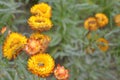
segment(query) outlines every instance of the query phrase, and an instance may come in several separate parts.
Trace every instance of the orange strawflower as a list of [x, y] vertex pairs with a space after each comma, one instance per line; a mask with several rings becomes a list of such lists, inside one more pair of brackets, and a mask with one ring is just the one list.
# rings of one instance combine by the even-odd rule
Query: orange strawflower
[[29, 55], [33, 55], [40, 51], [40, 46], [41, 48], [40, 41], [39, 40], [32, 38], [31, 38], [27, 40], [27, 44], [26, 44], [24, 49]]
[[7, 27], [5, 26], [1, 28], [3, 29], [0, 30], [1, 35], [2, 34], [7, 30]]
[[101, 13], [97, 13], [95, 16], [97, 20], [98, 26], [101, 28], [108, 24], [108, 18], [105, 14]]
[[47, 48], [50, 41], [51, 40], [49, 36], [41, 34], [37, 32], [32, 34], [31, 34], [30, 38], [28, 40], [26, 45], [24, 49], [29, 55], [33, 55], [39, 52], [43, 53], [43, 51], [44, 53]]
[[55, 69], [54, 68], [54, 73], [55, 77], [59, 80], [68, 80], [69, 74], [68, 70], [63, 67], [65, 66], [60, 66], [59, 63]]
[[103, 51], [104, 51], [104, 52], [108, 50], [109, 47], [108, 42], [107, 40], [103, 38], [99, 38], [97, 41], [98, 48]]
[[120, 26], [120, 14], [119, 14], [115, 16], [114, 19], [116, 25], [119, 26]]
[[89, 17], [86, 21], [85, 19], [84, 25], [85, 29], [92, 31], [94, 31], [98, 29], [97, 20], [93, 17]]

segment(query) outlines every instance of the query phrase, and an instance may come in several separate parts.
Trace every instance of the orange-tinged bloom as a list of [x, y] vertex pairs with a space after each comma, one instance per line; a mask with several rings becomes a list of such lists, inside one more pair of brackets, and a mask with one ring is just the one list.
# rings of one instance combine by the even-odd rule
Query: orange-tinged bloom
[[3, 54], [3, 56], [7, 58], [9, 60], [15, 59], [18, 54], [21, 49], [22, 51], [22, 49], [26, 43], [27, 42], [27, 38], [24, 36], [18, 33], [12, 32], [7, 36], [7, 37], [4, 42], [4, 44], [2, 48]]
[[0, 31], [1, 34], [5, 34], [4, 33], [7, 29], [6, 25], [5, 27], [2, 27], [2, 29]]
[[84, 25], [85, 29], [92, 31], [94, 31], [98, 29], [97, 20], [93, 17], [89, 17], [86, 21], [85, 19]]
[[28, 70], [32, 72], [32, 73], [41, 77], [48, 77], [52, 72], [53, 74], [53, 70], [55, 65], [53, 58], [48, 54], [43, 53], [39, 53], [39, 54], [34, 55], [29, 58], [28, 63]]
[[116, 25], [119, 26], [120, 26], [120, 14], [119, 14], [115, 16], [114, 19]]
[[41, 34], [37, 32], [32, 34], [31, 35], [29, 39], [28, 38], [27, 44], [26, 44], [24, 49], [29, 55], [33, 55], [38, 53], [39, 52], [44, 53], [46, 50], [50, 41], [51, 40], [49, 36]]
[[97, 45], [100, 50], [104, 51], [104, 52], [108, 50], [109, 46], [108, 44], [109, 44], [107, 40], [103, 38], [99, 38], [97, 41]]
[[51, 17], [51, 6], [50, 6], [47, 4], [42, 2], [42, 3], [37, 4], [32, 7], [30, 11], [31, 11], [32, 14], [44, 17], [49, 18]]
[[33, 55], [39, 52], [40, 50], [41, 44], [40, 46], [40, 41], [36, 39], [32, 38], [30, 38], [27, 40], [27, 44], [26, 44], [24, 49], [29, 55]]
[[28, 23], [31, 28], [31, 29], [41, 31], [39, 32], [50, 30], [51, 29], [53, 24], [52, 23], [50, 19], [44, 17], [38, 16], [32, 16], [28, 19]]
[[95, 16], [97, 20], [99, 28], [100, 27], [101, 28], [108, 24], [108, 18], [105, 14], [101, 13], [97, 13]]
[[59, 80], [68, 80], [69, 74], [68, 70], [63, 67], [65, 66], [60, 66], [59, 63], [55, 69], [54, 68], [54, 73], [55, 77]]
[[52, 39], [48, 36], [43, 34], [41, 34], [37, 32], [32, 34], [31, 34], [30, 38], [33, 38], [39, 40], [41, 48], [40, 46], [40, 52], [43, 52], [41, 53], [45, 52], [45, 51], [47, 48], [51, 40]]

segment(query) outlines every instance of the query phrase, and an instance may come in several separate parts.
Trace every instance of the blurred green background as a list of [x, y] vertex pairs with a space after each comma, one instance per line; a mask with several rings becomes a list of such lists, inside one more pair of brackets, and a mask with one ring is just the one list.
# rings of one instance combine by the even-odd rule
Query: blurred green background
[[[40, 78], [30, 73], [27, 69], [27, 62], [28, 56], [22, 52], [18, 57], [18, 58], [13, 61], [9, 61], [2, 57], [2, 45], [5, 38], [8, 30], [18, 32], [24, 35], [28, 36], [33, 32], [29, 27], [27, 23], [27, 19], [31, 16], [30, 12], [30, 8], [34, 5], [40, 2], [45, 2], [49, 4], [52, 8], [52, 20], [54, 27], [49, 31], [43, 33], [51, 36], [52, 40], [47, 51], [54, 58], [56, 62], [56, 64], [60, 64], [65, 66], [69, 71], [70, 76], [68, 80], [120, 80], [120, 27], [116, 26], [114, 22], [114, 16], [118, 14], [120, 14], [120, 0], [0, 0], [0, 29], [5, 26], [7, 27], [7, 31], [5, 33], [0, 35], [0, 80], [45, 80], [42, 78]], [[99, 12], [101, 12], [106, 14], [109, 19], [109, 24], [104, 28], [98, 30], [90, 33], [93, 35], [91, 40], [90, 40], [85, 36], [88, 32], [88, 30], [84, 29], [84, 23], [85, 19], [91, 16], [95, 16], [94, 15]], [[96, 44], [94, 34], [98, 34], [97, 38], [103, 37], [109, 41], [109, 49], [107, 52], [103, 52], [99, 50]], [[88, 46], [92, 47], [96, 50], [91, 54], [87, 54], [86, 49]], [[51, 76], [46, 79], [48, 80], [56, 80], [52, 74]], [[93, 44], [91, 45], [88, 44]]]

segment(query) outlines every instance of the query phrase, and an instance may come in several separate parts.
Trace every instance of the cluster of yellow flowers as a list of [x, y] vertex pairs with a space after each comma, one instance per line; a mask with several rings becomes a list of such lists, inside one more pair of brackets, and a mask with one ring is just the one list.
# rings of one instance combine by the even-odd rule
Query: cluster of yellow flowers
[[50, 19], [51, 17], [51, 6], [45, 3], [41, 3], [34, 5], [31, 9], [31, 13], [34, 15], [28, 19], [28, 23], [31, 28], [37, 32], [32, 33], [29, 38], [19, 33], [15, 32], [13, 32], [9, 33], [7, 37], [4, 42], [2, 49], [3, 53], [3, 56], [7, 58], [8, 60], [12, 60], [16, 58], [20, 52], [20, 51], [24, 51], [31, 57], [28, 60], [28, 64], [27, 66], [29, 71], [34, 74], [41, 77], [46, 77], [50, 76], [51, 73], [54, 73], [56, 78], [59, 80], [67, 80], [69, 76], [68, 71], [69, 70], [65, 69], [62, 65], [62, 68], [59, 64], [54, 70], [55, 64], [55, 62], [53, 58], [47, 53], [45, 53], [49, 43], [51, 39], [49, 36], [39, 33], [48, 30], [52, 27], [52, 23]]
[[94, 17], [89, 17], [84, 23], [85, 30], [86, 29], [92, 31], [94, 31], [98, 29], [99, 28], [101, 28], [106, 27], [104, 26], [108, 24], [108, 19], [106, 15], [102, 13], [98, 13], [94, 15], [96, 16]]
[[52, 27], [52, 23], [50, 19], [51, 17], [51, 7], [48, 5], [44, 3], [40, 3], [35, 5], [30, 9], [32, 10], [30, 10], [33, 15], [34, 16], [32, 16], [28, 19], [28, 23], [31, 28], [31, 29], [40, 31], [40, 32], [48, 30]]
[[[108, 23], [108, 18], [105, 14], [101, 13], [97, 13], [96, 15], [95, 13], [95, 17], [89, 17], [84, 23], [84, 25], [85, 29], [89, 30], [89, 32], [87, 36], [89, 39], [90, 37], [90, 32], [93, 31], [97, 30], [98, 28], [102, 28], [106, 26]], [[98, 38], [100, 39], [96, 40], [97, 45], [100, 50], [104, 51], [104, 52], [108, 50], [109, 46], [109, 44], [107, 40], [103, 38]], [[87, 47], [86, 51], [87, 49], [87, 54], [89, 52], [93, 53], [94, 49], [90, 47]], [[96, 35], [97, 37], [97, 34]]]

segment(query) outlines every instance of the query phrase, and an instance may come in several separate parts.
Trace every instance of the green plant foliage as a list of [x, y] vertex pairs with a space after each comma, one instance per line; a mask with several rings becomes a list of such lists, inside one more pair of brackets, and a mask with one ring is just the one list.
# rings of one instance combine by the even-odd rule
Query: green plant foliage
[[[34, 0], [24, 0], [8, 0], [1, 0], [0, 3], [0, 29], [4, 26], [8, 26], [8, 28], [17, 31], [19, 31], [19, 26], [22, 25], [27, 25], [26, 21], [28, 17], [30, 8], [32, 6], [38, 2], [45, 2], [49, 4], [52, 8], [52, 19], [51, 17], [54, 26], [53, 27], [50, 31], [44, 33], [48, 35], [53, 39], [49, 45], [48, 52], [53, 56], [56, 61], [57, 65], [60, 61], [60, 64], [65, 66], [69, 71], [70, 77], [69, 75], [69, 80], [120, 80], [120, 31], [120, 27], [115, 25], [114, 20], [114, 16], [118, 14], [120, 14], [120, 0]], [[22, 52], [18, 58], [19, 59], [17, 59], [13, 61], [9, 61], [3, 58], [2, 57], [2, 51], [0, 51], [0, 80], [45, 80], [32, 74], [27, 70], [27, 66], [25, 66], [27, 63], [27, 55], [26, 55]], [[109, 19], [109, 23], [103, 28], [96, 30], [98, 31], [89, 32], [92, 34], [91, 40], [87, 38], [87, 33], [88, 35], [89, 31], [84, 28], [84, 22], [88, 17], [93, 16], [97, 13], [100, 13], [98, 12], [106, 14]], [[99, 49], [97, 45], [96, 40], [102, 37], [106, 39], [107, 39], [109, 43], [109, 47], [108, 51], [104, 52]], [[90, 46], [96, 50], [90, 54], [86, 52], [86, 48]], [[3, 43], [4, 38], [5, 34], [4, 35], [0, 35], [0, 43]], [[46, 80], [57, 80], [52, 76], [51, 76]], [[24, 34], [26, 33], [24, 29], [23, 33]], [[94, 36], [97, 34], [97, 37]], [[27, 33], [28, 34], [32, 32]]]

